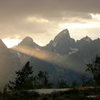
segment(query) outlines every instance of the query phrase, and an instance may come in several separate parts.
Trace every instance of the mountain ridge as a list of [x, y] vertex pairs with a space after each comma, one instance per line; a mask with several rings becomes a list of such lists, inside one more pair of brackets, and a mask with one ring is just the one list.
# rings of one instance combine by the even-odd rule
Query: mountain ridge
[[[0, 48], [2, 52], [0, 55], [3, 59], [3, 64], [1, 61], [0, 63], [1, 65], [6, 64], [4, 65], [5, 69], [9, 69], [8, 72], [7, 76], [13, 75], [16, 69], [22, 68], [27, 61], [31, 61], [30, 62], [33, 67], [33, 71], [35, 71], [35, 73], [40, 70], [45, 71], [47, 71], [50, 75], [50, 80], [53, 80], [53, 75], [58, 78], [56, 79], [60, 78], [57, 76], [60, 75], [64, 77], [64, 80], [68, 81], [70, 81], [69, 83], [71, 83], [73, 81], [77, 80], [81, 81], [80, 76], [78, 78], [78, 75], [84, 74], [82, 75], [88, 76], [86, 72], [85, 73], [86, 65], [86, 64], [90, 62], [90, 60], [94, 58], [97, 55], [95, 54], [100, 54], [100, 38], [93, 40], [89, 37], [86, 36], [78, 41], [76, 41], [72, 38], [71, 38], [68, 30], [66, 29], [62, 31], [54, 38], [54, 39], [49, 42], [46, 46], [42, 47], [35, 43], [31, 37], [26, 37], [16, 46], [12, 48], [7, 48], [3, 43], [1, 39], [0, 42]], [[6, 77], [6, 70], [4, 74]], [[2, 71], [2, 66], [1, 67], [1, 73]], [[66, 78], [66, 74], [68, 79], [68, 80]], [[11, 74], [8, 73], [9, 71]], [[44, 57], [44, 58], [42, 57], [43, 55]], [[10, 62], [9, 64], [7, 63]], [[76, 75], [77, 77], [74, 76]], [[4, 52], [5, 50], [5, 54]], [[42, 58], [44, 59], [41, 59]], [[47, 60], [48, 59], [50, 60]], [[13, 65], [15, 66], [12, 66]], [[57, 73], [59, 74], [56, 74]], [[75, 77], [75, 80], [74, 79]]]

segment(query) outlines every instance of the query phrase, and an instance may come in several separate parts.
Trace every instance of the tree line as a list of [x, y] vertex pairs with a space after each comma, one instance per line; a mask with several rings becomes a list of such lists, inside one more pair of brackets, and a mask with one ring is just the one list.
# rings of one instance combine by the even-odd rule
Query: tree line
[[51, 85], [48, 80], [48, 73], [47, 72], [39, 71], [37, 75], [34, 76], [33, 73], [32, 66], [30, 66], [30, 62], [28, 61], [22, 69], [16, 72], [16, 76], [15, 80], [11, 81], [9, 81], [8, 86], [9, 89], [12, 90], [24, 90], [38, 88], [50, 88]]
[[[48, 74], [47, 72], [39, 71], [37, 75], [33, 75], [33, 73], [32, 66], [30, 66], [30, 62], [28, 61], [23, 68], [17, 71], [16, 74], [16, 78], [12, 81], [10, 80], [8, 84], [8, 88], [13, 91], [16, 90], [26, 90], [31, 89], [46, 88], [51, 88], [53, 84], [54, 83], [50, 83], [48, 79]], [[83, 81], [83, 86], [88, 84], [90, 85], [91, 83], [95, 83], [96, 85], [100, 85], [100, 57], [98, 56], [97, 55], [95, 59], [92, 63], [86, 64], [87, 68], [86, 71], [88, 71], [92, 74], [93, 78], [93, 80]], [[62, 81], [58, 82], [59, 86], [59, 88], [62, 88], [69, 87], [65, 81], [64, 80], [60, 80]], [[73, 82], [72, 85], [73, 87], [77, 86], [77, 82]]]

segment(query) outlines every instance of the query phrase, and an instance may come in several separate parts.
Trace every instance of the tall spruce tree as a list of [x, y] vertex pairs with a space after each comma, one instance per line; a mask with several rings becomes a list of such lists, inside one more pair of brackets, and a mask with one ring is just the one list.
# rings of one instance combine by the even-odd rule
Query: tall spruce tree
[[32, 66], [30, 66], [30, 62], [27, 62], [24, 67], [20, 70], [16, 72], [16, 77], [14, 81], [9, 81], [8, 86], [9, 89], [12, 90], [21, 90], [32, 89], [33, 87], [33, 75]]

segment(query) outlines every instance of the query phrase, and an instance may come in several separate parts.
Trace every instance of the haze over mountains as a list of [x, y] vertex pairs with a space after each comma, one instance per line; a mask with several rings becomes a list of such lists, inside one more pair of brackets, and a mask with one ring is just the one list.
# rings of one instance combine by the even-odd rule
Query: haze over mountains
[[[0, 73], [2, 77], [0, 79], [0, 84], [3, 83], [7, 84], [6, 83], [9, 79], [13, 78], [15, 70], [17, 70], [23, 66], [27, 61], [31, 61], [30, 62], [33, 67], [34, 72], [35, 74], [40, 70], [48, 72], [49, 78], [50, 81], [55, 83], [60, 80], [64, 80], [68, 82], [69, 84], [75, 81], [81, 82], [81, 76], [88, 77], [85, 71], [86, 67], [86, 64], [93, 60], [95, 56], [100, 54], [100, 40], [99, 38], [95, 40], [91, 40], [91, 38], [87, 36], [83, 38], [80, 40], [76, 41], [70, 37], [69, 31], [66, 29], [62, 31], [53, 39], [55, 40], [51, 40], [50, 43], [43, 47], [42, 47], [35, 43], [31, 37], [27, 37], [22, 40], [18, 45], [12, 48], [8, 49], [0, 39], [0, 55], [1, 59], [0, 64]], [[1, 80], [3, 80], [5, 81], [1, 81]]]
[[21, 63], [18, 57], [12, 54], [10, 50], [11, 49], [8, 49], [2, 41], [1, 39], [0, 42], [0, 60], [1, 58], [0, 63], [0, 89], [10, 80], [8, 79], [13, 79], [14, 77], [15, 71], [19, 69], [20, 67], [21, 69]]

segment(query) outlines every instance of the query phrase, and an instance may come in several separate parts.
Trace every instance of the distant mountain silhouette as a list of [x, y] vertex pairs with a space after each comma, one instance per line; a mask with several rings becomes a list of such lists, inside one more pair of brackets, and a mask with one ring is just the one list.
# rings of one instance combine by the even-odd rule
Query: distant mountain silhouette
[[23, 48], [21, 47], [25, 47], [36, 48], [40, 46], [36, 44], [31, 37], [28, 36], [24, 38], [18, 45], [18, 47]]
[[76, 43], [75, 45], [75, 40], [70, 37], [69, 33], [70, 32], [66, 29], [62, 31], [53, 39], [55, 40], [53, 40], [48, 44], [46, 45], [48, 46], [43, 47], [47, 50], [51, 50], [53, 52], [61, 54], [68, 54], [70, 52], [71, 48], [75, 47]]
[[[11, 77], [15, 71], [17, 69], [22, 66], [28, 61], [30, 61], [33, 68], [34, 73], [37, 73], [39, 70], [46, 71], [49, 73], [50, 77], [50, 81], [54, 80], [56, 83], [58, 78], [58, 80], [62, 78], [68, 81], [68, 83], [72, 83], [72, 81], [77, 80], [80, 82], [82, 80], [80, 79], [81, 75], [83, 75], [87, 76], [87, 73], [85, 72], [86, 66], [87, 62], [88, 63], [95, 58], [96, 55], [100, 55], [100, 40], [99, 38], [94, 40], [87, 36], [77, 41], [70, 37], [70, 34], [68, 30], [66, 29], [62, 31], [53, 39], [55, 40], [51, 40], [46, 46], [42, 47], [35, 43], [31, 37], [27, 37], [22, 40], [18, 45], [10, 49], [7, 48], [2, 41], [1, 39], [0, 42], [0, 56], [2, 60], [0, 62], [1, 69], [0, 70], [1, 71], [0, 76], [6, 77], [6, 73], [8, 73], [7, 76]], [[4, 78], [0, 78], [0, 80], [2, 79]], [[2, 73], [3, 71], [3, 75]], [[5, 77], [4, 79], [6, 79]], [[55, 80], [54, 79], [55, 77]]]
[[[29, 50], [31, 50], [30, 53], [31, 54], [34, 52], [31, 49], [31, 48], [36, 49], [40, 51], [44, 51], [45, 53], [49, 53], [49, 55], [50, 57], [50, 54], [56, 54], [51, 57], [53, 58], [49, 57], [47, 58], [49, 58], [49, 62], [48, 62], [45, 57], [45, 60], [34, 57], [35, 56], [28, 55], [21, 53], [20, 54], [19, 58], [23, 65], [28, 59], [31, 62], [32, 66], [36, 66], [32, 69], [36, 71], [36, 72], [40, 70], [46, 71], [50, 73], [51, 73], [51, 81], [54, 74], [56, 78], [57, 77], [59, 77], [56, 75], [62, 74], [65, 79], [66, 79], [66, 75], [68, 76], [67, 79], [70, 79], [70, 83], [73, 80], [75, 75], [77, 76], [81, 73], [86, 74], [85, 71], [86, 67], [86, 63], [87, 63], [97, 55], [95, 54], [99, 54], [100, 52], [100, 47], [98, 46], [100, 42], [100, 39], [96, 40], [92, 40], [91, 38], [87, 36], [75, 42], [75, 40], [70, 37], [70, 34], [68, 30], [66, 29], [62, 31], [59, 34], [45, 46], [44, 47], [40, 47], [40, 46], [33, 42], [32, 38], [28, 37], [24, 38], [21, 43], [17, 44], [19, 45], [15, 47], [18, 48], [23, 48], [23, 46], [28, 47]], [[80, 80], [78, 76], [75, 80]], [[63, 70], [61, 73], [60, 70]], [[55, 74], [56, 73], [58, 74]]]

